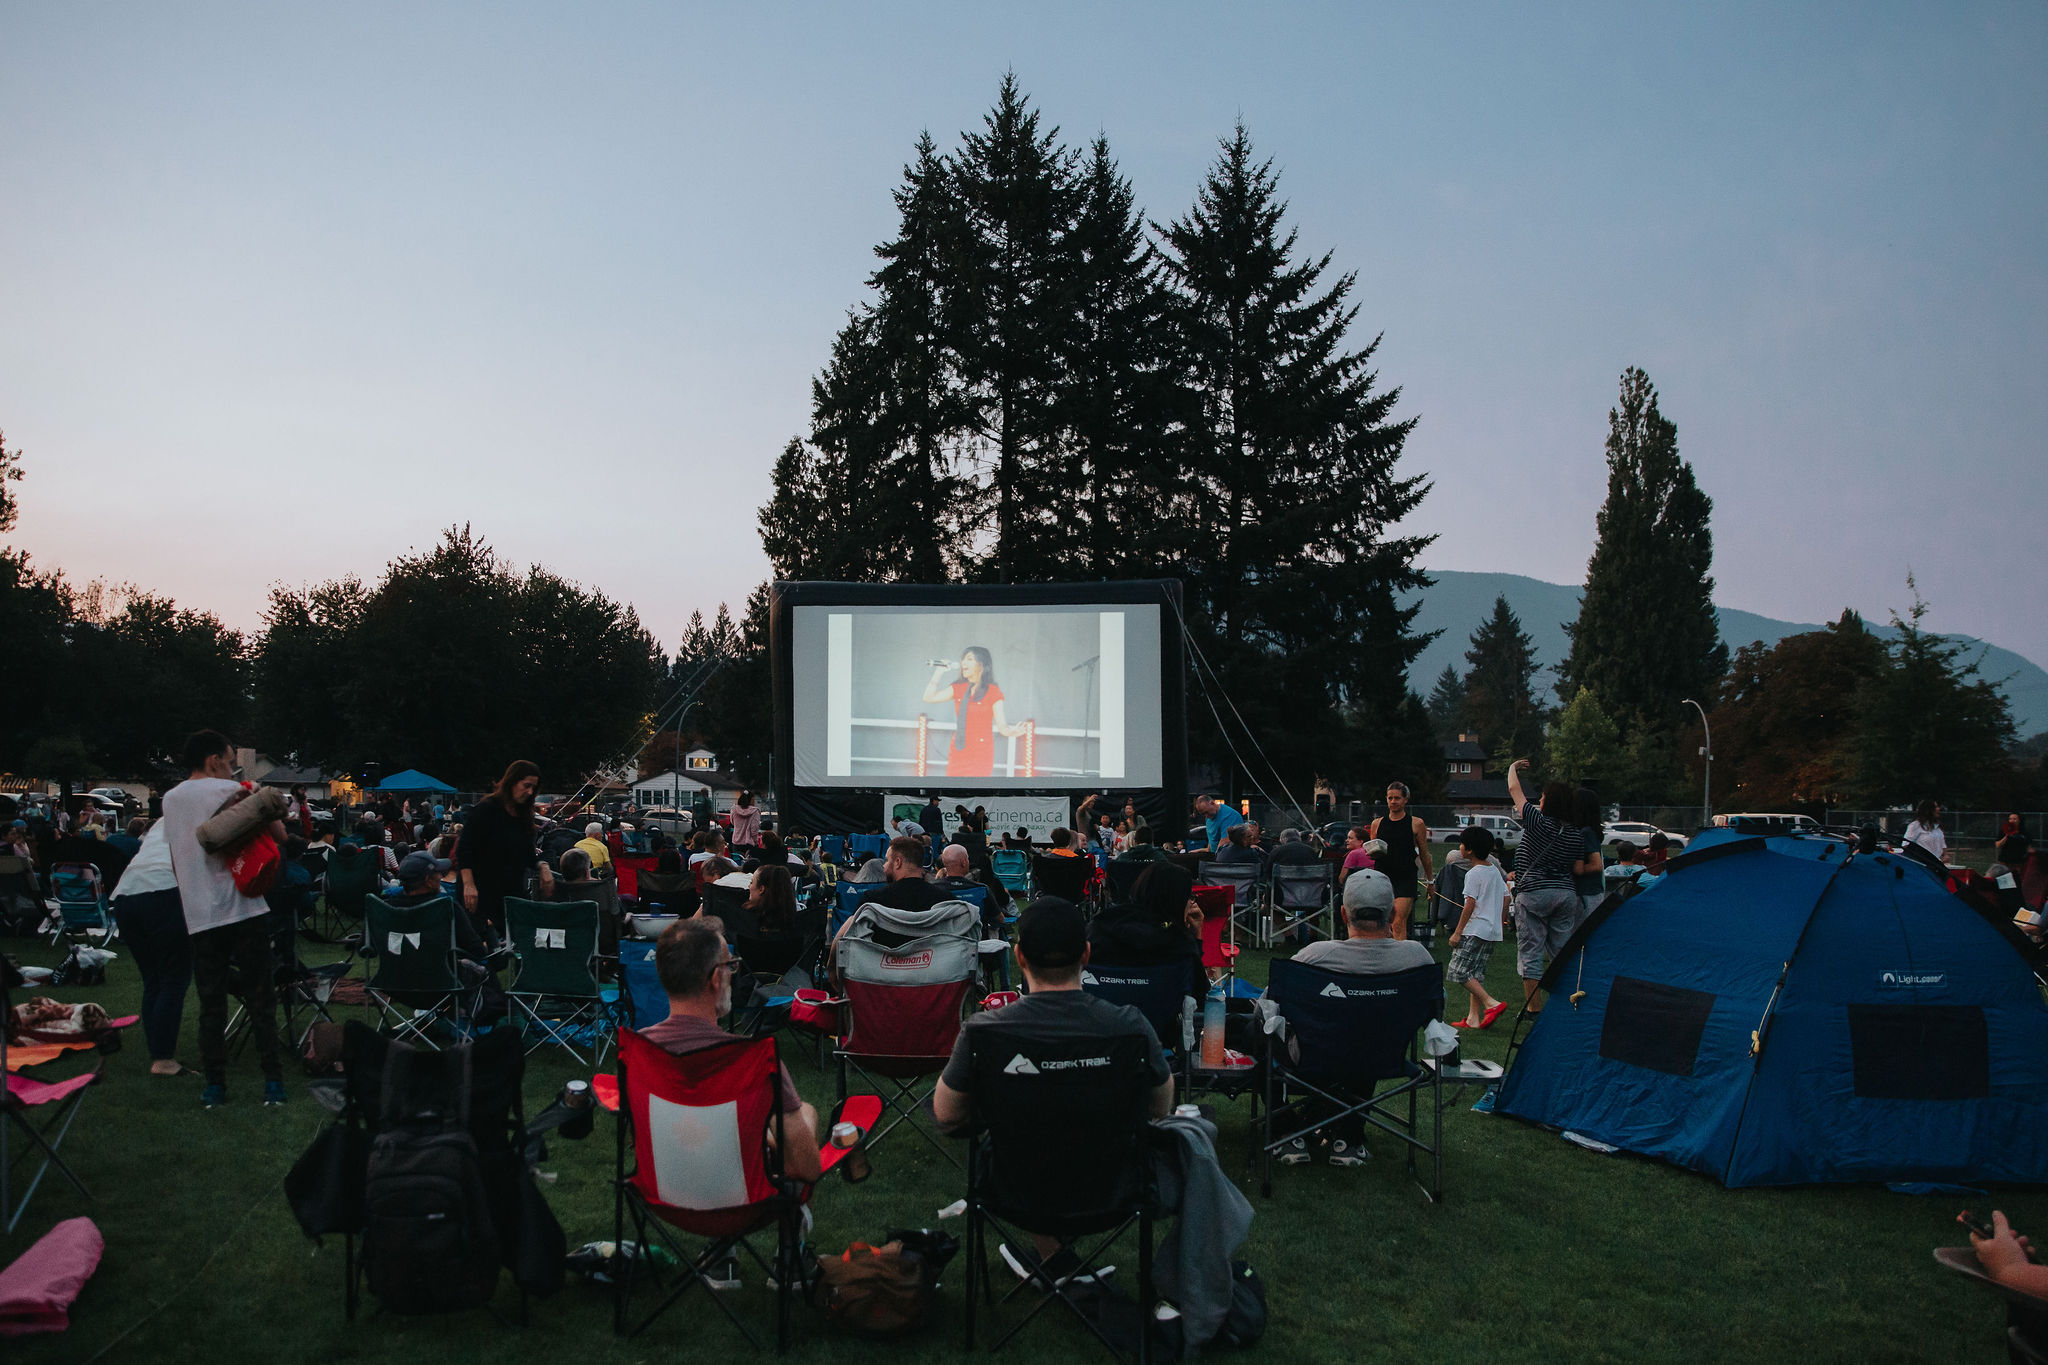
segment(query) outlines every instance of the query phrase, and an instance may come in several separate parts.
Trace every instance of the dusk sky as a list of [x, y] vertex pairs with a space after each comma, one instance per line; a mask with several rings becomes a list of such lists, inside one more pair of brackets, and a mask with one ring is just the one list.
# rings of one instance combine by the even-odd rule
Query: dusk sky
[[1984, 636], [2048, 664], [2041, 505], [2048, 388], [2048, 5], [1062, 6], [587, 6], [7, 4], [0, 16], [0, 427], [27, 459], [15, 542], [76, 580], [129, 580], [254, 629], [270, 583], [377, 574], [390, 557], [467, 521], [514, 563], [537, 561], [632, 603], [671, 650], [690, 610], [740, 602], [767, 571], [754, 526], [775, 453], [808, 423], [810, 382], [895, 223], [890, 193], [921, 129], [949, 148], [988, 108], [1007, 69], [1070, 142], [1104, 132], [1151, 218], [1178, 217], [1236, 119], [1277, 166], [1303, 246], [1358, 274], [1359, 343], [1383, 332], [1378, 372], [1419, 420], [1404, 466], [1436, 481], [1411, 528], [1438, 536], [1425, 564], [1579, 582], [1593, 541], [1607, 412], [1625, 365], [1647, 368], [1714, 508], [1720, 602], [1795, 621], [1906, 607], [1910, 568], [1939, 628]]

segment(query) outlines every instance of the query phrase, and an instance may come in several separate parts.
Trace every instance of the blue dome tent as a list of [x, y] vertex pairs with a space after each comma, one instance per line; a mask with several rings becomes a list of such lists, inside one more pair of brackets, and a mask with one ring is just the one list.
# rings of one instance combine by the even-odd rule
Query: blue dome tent
[[1824, 839], [1717, 834], [1698, 840], [1649, 891], [1601, 904], [1545, 974], [1549, 999], [1503, 1082], [1494, 1109], [1704, 1172], [1732, 1187], [1851, 1181], [2048, 1182], [2048, 1008], [2016, 930], [1944, 887], [1926, 868], [1891, 853], [1851, 856], [1848, 845]]

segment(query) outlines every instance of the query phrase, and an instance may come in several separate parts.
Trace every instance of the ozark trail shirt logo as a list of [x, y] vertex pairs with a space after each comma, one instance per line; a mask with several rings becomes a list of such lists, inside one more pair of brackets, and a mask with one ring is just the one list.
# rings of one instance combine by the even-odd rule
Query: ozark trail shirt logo
[[1926, 972], [1882, 971], [1879, 978], [1879, 985], [1884, 988], [1933, 988], [1946, 986], [1946, 973]]

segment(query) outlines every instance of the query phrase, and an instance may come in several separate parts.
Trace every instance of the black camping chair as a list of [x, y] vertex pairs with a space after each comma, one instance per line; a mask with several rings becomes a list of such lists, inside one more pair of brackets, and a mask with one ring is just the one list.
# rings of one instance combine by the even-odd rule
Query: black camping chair
[[[1444, 989], [1440, 969], [1433, 964], [1376, 976], [1331, 972], [1288, 959], [1273, 960], [1266, 996], [1275, 1003], [1286, 1027], [1264, 1035], [1265, 1113], [1254, 1120], [1263, 1194], [1270, 1196], [1272, 1159], [1286, 1144], [1354, 1116], [1400, 1139], [1406, 1148], [1408, 1171], [1432, 1202], [1442, 1201], [1442, 1088], [1438, 1068], [1420, 1063], [1417, 1039], [1422, 1029], [1443, 1011]], [[1427, 1093], [1431, 1139], [1421, 1139], [1418, 1100]], [[1415, 1172], [1418, 1153], [1431, 1159], [1431, 1179], [1425, 1184]]]
[[1151, 860], [1142, 861], [1113, 859], [1106, 864], [1105, 873], [1108, 898], [1111, 904], [1120, 905], [1130, 904], [1135, 891], [1135, 885], [1146, 869], [1153, 865]]
[[1032, 878], [1035, 894], [1059, 896], [1079, 905], [1084, 903], [1087, 885], [1095, 866], [1091, 857], [1059, 857], [1033, 853], [1032, 858]]
[[[296, 914], [274, 908], [267, 912], [272, 953], [272, 981], [277, 1011], [280, 1015], [278, 1037], [281, 1050], [301, 1051], [314, 1023], [335, 1021], [327, 1007], [339, 981], [347, 975], [350, 964], [345, 960], [308, 967], [300, 958], [297, 945], [299, 926]], [[227, 978], [227, 991], [237, 1004], [224, 1032], [230, 1058], [239, 1055], [254, 1031], [248, 1004], [250, 989], [239, 968], [231, 965]]]
[[1276, 863], [1270, 869], [1270, 888], [1276, 920], [1284, 914], [1285, 922], [1276, 925], [1273, 932], [1276, 938], [1290, 931], [1295, 932], [1298, 941], [1306, 943], [1308, 935], [1325, 939], [1337, 936], [1333, 912], [1332, 865], [1326, 862], [1306, 863]]
[[1197, 1000], [1190, 992], [1193, 980], [1190, 961], [1139, 966], [1093, 963], [1082, 970], [1082, 990], [1114, 1003], [1131, 1005], [1143, 1015], [1168, 1053], [1183, 1058], [1193, 1046]]
[[[370, 1146], [387, 1125], [387, 1114], [431, 1113], [447, 1105], [466, 1063], [471, 1091], [467, 1130], [477, 1149], [479, 1165], [504, 1262], [519, 1292], [518, 1322], [525, 1322], [528, 1294], [547, 1294], [561, 1284], [566, 1247], [563, 1233], [529, 1172], [525, 1156], [527, 1138], [521, 1093], [526, 1055], [518, 1032], [507, 1028], [438, 1052], [384, 1037], [358, 1019], [343, 1024], [344, 1076], [328, 1087], [340, 1089], [340, 1115], [303, 1156], [286, 1179], [285, 1188], [302, 1228], [310, 1236], [341, 1234], [344, 1238], [344, 1307], [352, 1322], [359, 1307], [364, 1269], [356, 1241], [365, 1228], [365, 1183]], [[395, 1065], [391, 1102], [387, 1111], [384, 1078]]]
[[[969, 1031], [976, 1127], [969, 1153], [965, 1303], [967, 1348], [973, 1349], [981, 1300], [996, 1304], [987, 1264], [987, 1232], [992, 1226], [1002, 1242], [1028, 1248], [1032, 1232], [1071, 1244], [1080, 1265], [1062, 1284], [1033, 1260], [1029, 1276], [1000, 1300], [1005, 1303], [1032, 1284], [1046, 1296], [991, 1343], [998, 1350], [1056, 1300], [1069, 1309], [1118, 1360], [1123, 1354], [1076, 1300], [1072, 1290], [1080, 1276], [1093, 1274], [1110, 1247], [1135, 1226], [1139, 1258], [1137, 1293], [1141, 1321], [1136, 1360], [1146, 1361], [1152, 1288], [1153, 1202], [1149, 1100], [1153, 1088], [1143, 1036], [1048, 1040], [992, 1021]], [[1088, 1237], [1098, 1238], [1091, 1249], [1080, 1245]], [[1107, 1065], [1080, 1065], [1101, 1058]]]

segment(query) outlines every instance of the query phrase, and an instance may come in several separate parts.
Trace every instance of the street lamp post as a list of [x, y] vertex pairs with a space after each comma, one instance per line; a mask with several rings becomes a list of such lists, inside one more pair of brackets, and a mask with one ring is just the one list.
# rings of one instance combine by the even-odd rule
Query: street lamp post
[[1704, 708], [1695, 699], [1684, 699], [1683, 704], [1690, 705], [1699, 713], [1703, 729], [1703, 743], [1699, 750], [1704, 762], [1702, 828], [1707, 827], [1711, 821], [1711, 764], [1713, 755], [1711, 749], [1711, 731]]

